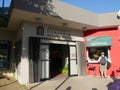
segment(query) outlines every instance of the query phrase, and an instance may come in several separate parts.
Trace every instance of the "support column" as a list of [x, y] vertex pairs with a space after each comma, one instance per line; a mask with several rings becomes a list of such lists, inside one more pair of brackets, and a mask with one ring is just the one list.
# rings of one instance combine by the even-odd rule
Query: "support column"
[[86, 76], [86, 68], [85, 55], [84, 46], [84, 42], [77, 42], [77, 46], [76, 44], [77, 48], [77, 55], [78, 69], [78, 76]]
[[40, 39], [39, 38], [31, 37], [29, 39], [29, 51], [28, 49], [29, 53], [29, 82], [31, 83], [40, 81], [38, 79], [38, 71], [39, 73], [38, 68], [39, 63], [38, 65], [39, 61], [38, 63], [39, 59], [39, 51]]

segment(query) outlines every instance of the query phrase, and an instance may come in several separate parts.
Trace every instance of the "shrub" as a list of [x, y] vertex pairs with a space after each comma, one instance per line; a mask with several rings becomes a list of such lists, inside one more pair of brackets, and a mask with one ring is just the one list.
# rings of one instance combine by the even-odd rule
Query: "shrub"
[[64, 74], [68, 74], [68, 64], [66, 64], [62, 69], [62, 71], [60, 71]]

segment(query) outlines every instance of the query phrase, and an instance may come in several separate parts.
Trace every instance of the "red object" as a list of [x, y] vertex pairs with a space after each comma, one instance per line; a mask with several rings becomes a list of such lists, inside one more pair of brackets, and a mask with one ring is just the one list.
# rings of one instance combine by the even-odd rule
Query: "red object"
[[87, 63], [88, 74], [90, 74], [91, 70], [94, 74], [95, 76], [96, 74], [96, 67], [93, 65], [89, 65], [91, 64]]
[[[114, 27], [112, 28], [108, 28], [98, 29], [92, 30], [88, 30], [84, 32], [85, 46], [86, 44], [86, 37], [91, 36], [110, 36], [112, 40], [112, 46], [110, 46], [110, 56], [112, 63], [111, 61], [111, 65], [110, 69], [107, 70], [107, 75], [109, 76], [113, 75], [112, 72], [114, 72], [114, 75], [117, 76], [118, 75], [116, 71], [120, 66], [120, 38], [119, 40], [120, 34], [120, 30], [119, 32], [118, 27]], [[99, 67], [99, 63], [92, 64], [91, 62], [91, 65], [94, 65], [96, 68], [96, 75], [99, 76], [100, 74]], [[86, 58], [87, 60], [87, 54], [86, 49], [85, 47], [85, 52]], [[92, 76], [94, 73], [91, 73]]]

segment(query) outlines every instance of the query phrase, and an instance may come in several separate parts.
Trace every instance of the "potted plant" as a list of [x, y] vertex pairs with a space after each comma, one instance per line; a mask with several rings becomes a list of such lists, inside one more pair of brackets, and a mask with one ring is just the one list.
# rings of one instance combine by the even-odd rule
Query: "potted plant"
[[65, 64], [62, 69], [61, 72], [62, 74], [67, 75], [68, 75], [68, 64]]

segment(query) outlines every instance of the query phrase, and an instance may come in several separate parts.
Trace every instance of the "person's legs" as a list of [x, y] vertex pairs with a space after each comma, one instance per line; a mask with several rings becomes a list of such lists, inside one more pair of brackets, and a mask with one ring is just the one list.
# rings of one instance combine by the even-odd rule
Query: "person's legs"
[[104, 66], [100, 64], [100, 66], [101, 78], [103, 78], [104, 74]]
[[107, 69], [107, 63], [104, 68], [104, 77], [107, 77], [106, 73]]
[[101, 71], [101, 78], [103, 78], [103, 71]]
[[104, 77], [106, 78], [107, 77], [106, 72], [105, 70], [104, 72]]

